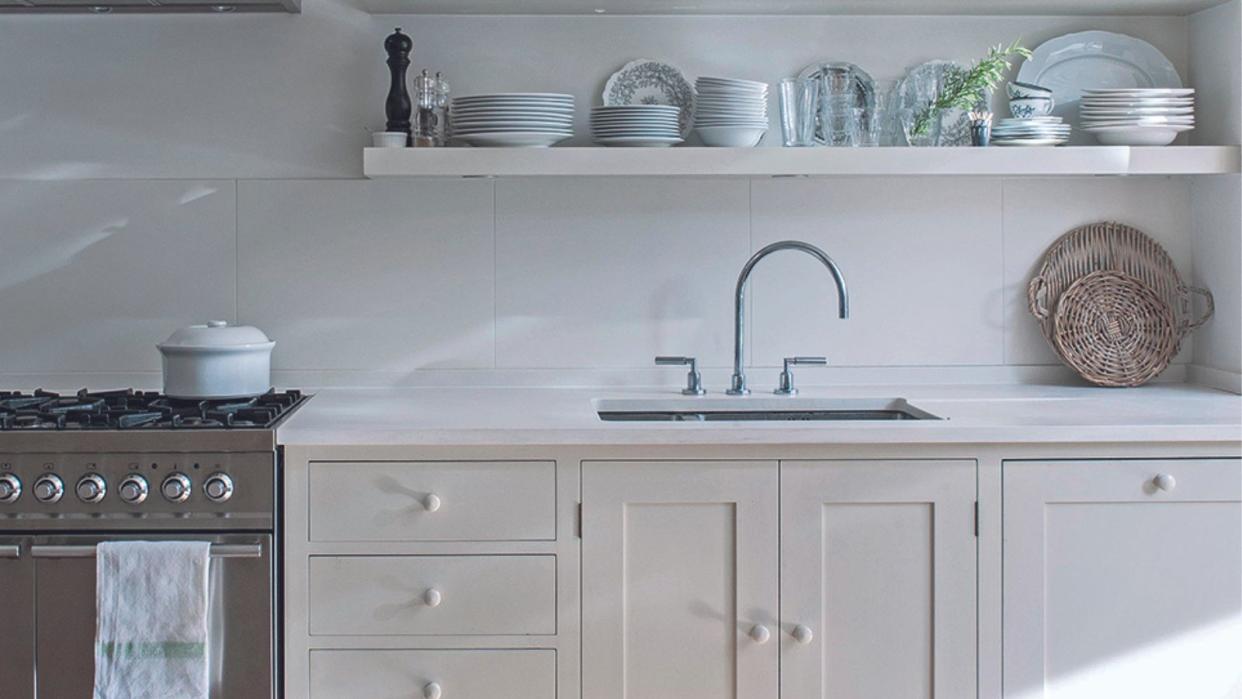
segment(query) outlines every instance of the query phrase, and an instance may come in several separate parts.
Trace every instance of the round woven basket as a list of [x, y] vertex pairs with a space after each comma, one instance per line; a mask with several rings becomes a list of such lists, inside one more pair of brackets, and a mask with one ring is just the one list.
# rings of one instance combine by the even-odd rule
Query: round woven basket
[[1087, 380], [1097, 385], [1117, 387], [1138, 386], [1151, 380], [1166, 368], [1177, 351], [1181, 336], [1173, 309], [1141, 280], [1112, 270], [1089, 273], [1071, 284], [1060, 297], [1054, 317], [1054, 343], [1065, 362]]
[[[1028, 302], [1031, 313], [1040, 320], [1044, 336], [1055, 347], [1054, 337], [1055, 331], [1054, 315], [1064, 292], [1080, 278], [1093, 272], [1107, 270], [1116, 271], [1137, 279], [1154, 292], [1174, 313], [1178, 342], [1193, 329], [1203, 324], [1214, 312], [1213, 298], [1208, 290], [1185, 285], [1167, 252], [1155, 241], [1140, 230], [1119, 223], [1101, 222], [1075, 228], [1061, 237], [1049, 247], [1037, 272], [1028, 285]], [[1192, 293], [1203, 297], [1204, 313], [1196, 318], [1192, 304]]]

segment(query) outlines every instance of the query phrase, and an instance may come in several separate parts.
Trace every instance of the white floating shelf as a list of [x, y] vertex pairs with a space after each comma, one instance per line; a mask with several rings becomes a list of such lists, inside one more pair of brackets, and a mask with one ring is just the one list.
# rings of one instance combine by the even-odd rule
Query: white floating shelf
[[683, 0], [676, 2], [665, 0], [363, 0], [363, 5], [370, 13], [381, 14], [583, 15], [805, 15], [1112, 15], [1185, 15], [1220, 4], [1226, 0]]
[[1193, 175], [1238, 173], [1241, 167], [1239, 146], [1175, 146], [1161, 147], [1079, 146], [1024, 148], [716, 148], [698, 147], [642, 148], [566, 147], [538, 148], [365, 148], [363, 173], [368, 177], [578, 176], [733, 176], [737, 177], [790, 176], [840, 177], [877, 176], [1039, 176], [1108, 175]]

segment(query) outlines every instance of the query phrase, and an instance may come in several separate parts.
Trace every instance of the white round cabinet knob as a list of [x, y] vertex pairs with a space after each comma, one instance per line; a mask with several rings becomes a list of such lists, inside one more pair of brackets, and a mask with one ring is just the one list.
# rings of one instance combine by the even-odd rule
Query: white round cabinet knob
[[429, 607], [438, 607], [442, 601], [442, 594], [438, 589], [430, 588], [424, 593], [424, 602]]
[[770, 640], [771, 634], [769, 630], [765, 625], [758, 624], [753, 626], [749, 633], [750, 638], [757, 644], [763, 644]]
[[442, 695], [442, 689], [439, 683], [435, 682], [430, 682], [424, 686], [423, 691], [424, 699], [441, 699]]
[[442, 504], [441, 498], [437, 495], [432, 493], [426, 496], [423, 500], [424, 509], [428, 512], [435, 512], [439, 510]]
[[797, 625], [791, 632], [792, 637], [799, 643], [805, 645], [811, 643], [813, 639], [813, 633], [810, 628], [804, 625]]
[[1176, 485], [1176, 480], [1171, 474], [1159, 474], [1153, 479], [1153, 483], [1156, 488], [1162, 491], [1168, 492], [1174, 489]]

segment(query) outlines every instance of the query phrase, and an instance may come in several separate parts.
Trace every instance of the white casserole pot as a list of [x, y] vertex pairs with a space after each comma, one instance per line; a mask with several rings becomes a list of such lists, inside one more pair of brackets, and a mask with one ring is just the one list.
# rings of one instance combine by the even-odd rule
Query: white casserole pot
[[178, 330], [158, 346], [162, 355], [164, 391], [169, 397], [192, 399], [210, 399], [252, 397], [266, 392], [271, 388], [270, 359], [274, 343], [258, 328], [247, 326], [230, 326], [226, 321], [210, 321], [203, 325], [192, 325]]

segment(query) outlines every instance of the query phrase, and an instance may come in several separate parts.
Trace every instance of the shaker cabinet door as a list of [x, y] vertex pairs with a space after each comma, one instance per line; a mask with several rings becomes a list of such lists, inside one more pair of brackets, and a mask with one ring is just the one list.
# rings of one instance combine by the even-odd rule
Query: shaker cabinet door
[[582, 475], [583, 699], [775, 699], [778, 695], [778, 466], [776, 462], [728, 461], [712, 462], [585, 462]]
[[1242, 461], [1235, 459], [1006, 462], [1003, 467], [1004, 510], [1003, 627], [1004, 695], [1010, 699], [1099, 699], [1106, 696], [1133, 699], [1242, 699]]
[[883, 697], [954, 699], [976, 696], [976, 538], [974, 532], [976, 469], [974, 461], [785, 461], [781, 463], [781, 696], [802, 699], [846, 699]]

